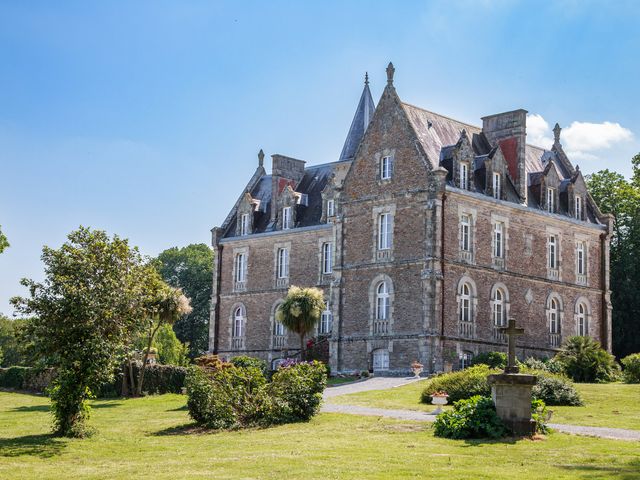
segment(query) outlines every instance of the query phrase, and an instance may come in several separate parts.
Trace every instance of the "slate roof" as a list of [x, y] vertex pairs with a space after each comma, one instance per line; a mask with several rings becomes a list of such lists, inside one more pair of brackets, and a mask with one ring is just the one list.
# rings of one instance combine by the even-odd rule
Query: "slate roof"
[[368, 84], [368, 80], [365, 80], [365, 86], [360, 99], [339, 159], [339, 161], [345, 161], [352, 160], [355, 156], [357, 149], [372, 118], [375, 110], [375, 107]]

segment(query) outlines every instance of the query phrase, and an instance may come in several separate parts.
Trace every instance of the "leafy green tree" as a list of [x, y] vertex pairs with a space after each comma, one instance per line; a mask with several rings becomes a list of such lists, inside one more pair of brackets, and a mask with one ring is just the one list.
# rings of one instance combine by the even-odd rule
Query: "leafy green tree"
[[10, 246], [8, 241], [6, 237], [2, 232], [1, 229], [1, 225], [0, 227], [0, 253], [2, 253], [6, 248]]
[[182, 343], [177, 337], [171, 325], [165, 324], [160, 327], [157, 333], [156, 337], [154, 341], [154, 346], [158, 352], [158, 360], [161, 364], [170, 365], [186, 366], [189, 364], [188, 351], [188, 345]]
[[305, 358], [305, 348], [304, 337], [314, 330], [320, 318], [322, 312], [325, 308], [325, 303], [323, 299], [323, 293], [320, 289], [314, 288], [302, 288], [295, 286], [291, 286], [282, 304], [280, 304], [276, 313], [276, 319], [281, 323], [289, 330], [299, 335], [300, 339], [301, 360]]
[[165, 250], [157, 257], [156, 266], [162, 277], [168, 284], [176, 288], [180, 288], [191, 301], [192, 312], [179, 318], [173, 326], [175, 332], [180, 341], [189, 345], [189, 356], [194, 359], [208, 349], [208, 331], [213, 270], [213, 250], [204, 244], [192, 244], [182, 248], [176, 247]]
[[124, 344], [140, 327], [140, 320], [148, 316], [150, 303], [158, 299], [148, 285], [156, 271], [146, 264], [136, 248], [131, 248], [126, 240], [116, 236], [110, 237], [103, 231], [82, 227], [69, 234], [67, 241], [58, 249], [43, 247], [42, 259], [45, 267], [45, 278], [42, 283], [23, 278], [22, 283], [29, 291], [29, 297], [13, 297], [12, 303], [18, 312], [35, 318], [27, 326], [35, 348], [58, 371], [50, 392], [54, 417], [54, 433], [65, 436], [83, 436], [86, 432], [86, 421], [90, 412], [88, 401], [100, 386], [112, 380], [115, 368], [122, 356]]
[[611, 243], [610, 268], [610, 278], [612, 294], [613, 316], [613, 351], [619, 358], [640, 350], [640, 338], [636, 333], [640, 328], [640, 298], [637, 294], [637, 286], [640, 282], [640, 246], [640, 154], [633, 157], [633, 176], [630, 182], [619, 174], [605, 169], [587, 177], [590, 192], [602, 212], [612, 214], [614, 218], [614, 228]]
[[19, 366], [30, 366], [34, 363], [29, 353], [29, 347], [30, 343], [25, 334], [26, 327], [30, 320], [28, 319], [12, 319], [0, 314], [0, 348], [4, 353], [4, 358], [0, 363], [0, 367]]

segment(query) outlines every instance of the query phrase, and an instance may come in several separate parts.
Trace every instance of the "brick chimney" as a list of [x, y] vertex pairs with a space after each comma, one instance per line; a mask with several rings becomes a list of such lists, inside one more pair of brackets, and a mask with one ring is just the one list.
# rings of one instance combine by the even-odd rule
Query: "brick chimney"
[[272, 185], [271, 208], [271, 221], [275, 223], [280, 206], [280, 197], [284, 189], [289, 185], [295, 190], [297, 186], [304, 176], [305, 165], [305, 161], [300, 160], [277, 154], [272, 155]]
[[482, 117], [483, 123], [482, 131], [492, 146], [500, 146], [508, 166], [509, 173], [515, 183], [517, 190], [522, 202], [526, 204], [527, 200], [527, 179], [525, 167], [526, 123], [526, 117], [527, 111], [522, 109]]

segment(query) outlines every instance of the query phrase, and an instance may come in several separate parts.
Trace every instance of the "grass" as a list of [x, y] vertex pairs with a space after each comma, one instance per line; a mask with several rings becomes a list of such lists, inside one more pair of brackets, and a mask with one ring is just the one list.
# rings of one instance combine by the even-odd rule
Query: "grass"
[[[618, 383], [609, 384], [575, 384], [585, 403], [584, 407], [548, 407], [554, 411], [551, 422], [555, 423], [640, 430], [640, 384], [631, 385]], [[431, 411], [436, 407], [420, 403], [420, 395], [425, 385], [425, 380], [388, 390], [371, 391], [353, 394], [332, 398], [331, 403], [349, 404], [392, 409], [401, 409]]]
[[429, 424], [336, 414], [320, 414], [309, 423], [295, 424], [266, 429], [216, 433], [207, 433], [194, 428], [184, 408], [185, 398], [179, 395], [155, 396], [131, 400], [102, 400], [95, 402], [91, 424], [97, 432], [88, 439], [59, 439], [49, 435], [48, 399], [24, 394], [0, 392], [0, 478], [45, 480], [62, 478], [113, 479], [151, 478], [155, 479], [196, 478], [237, 479], [384, 479], [421, 478], [436, 475], [451, 479], [474, 478], [480, 479], [511, 478], [517, 475], [529, 479], [608, 478], [627, 479], [638, 478], [640, 470], [640, 453], [635, 443], [554, 434], [542, 440], [468, 441], [457, 441], [434, 438]]
[[330, 377], [327, 381], [327, 385], [330, 386], [342, 385], [342, 384], [355, 382], [356, 381], [360, 379], [353, 377]]

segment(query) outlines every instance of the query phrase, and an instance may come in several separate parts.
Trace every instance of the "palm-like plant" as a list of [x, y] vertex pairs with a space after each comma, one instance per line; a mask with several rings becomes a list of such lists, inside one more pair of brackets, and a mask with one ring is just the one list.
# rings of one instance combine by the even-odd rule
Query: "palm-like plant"
[[325, 308], [325, 303], [323, 299], [323, 293], [320, 289], [314, 288], [302, 288], [292, 285], [289, 289], [286, 297], [276, 312], [276, 320], [283, 324], [285, 328], [299, 335], [300, 341], [301, 359], [304, 359], [305, 351], [304, 337], [314, 329], [320, 319], [321, 313]]
[[603, 350], [598, 342], [590, 337], [584, 336], [574, 336], [567, 339], [557, 357], [563, 366], [567, 375], [577, 382], [606, 382], [615, 380], [620, 368], [615, 361], [614, 356]]

